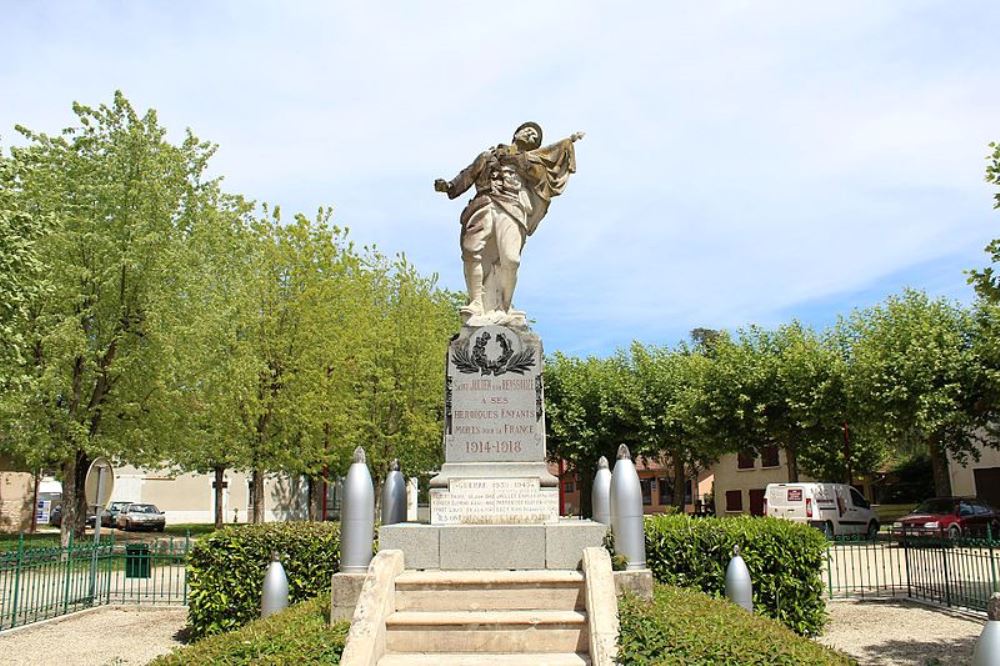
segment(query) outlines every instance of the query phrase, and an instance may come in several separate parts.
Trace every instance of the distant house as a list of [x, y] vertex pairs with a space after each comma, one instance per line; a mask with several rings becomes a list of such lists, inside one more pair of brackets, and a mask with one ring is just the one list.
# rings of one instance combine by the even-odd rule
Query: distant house
[[[115, 481], [110, 501], [128, 501], [153, 504], [166, 513], [167, 524], [214, 522], [215, 508], [214, 474], [179, 474], [164, 470], [146, 469], [125, 465], [115, 468]], [[35, 476], [31, 473], [0, 467], [0, 531], [7, 532], [27, 531], [31, 528], [33, 507], [36, 493]], [[308, 485], [304, 477], [270, 473], [265, 480], [265, 521], [305, 520], [308, 516]], [[224, 522], [248, 522], [250, 509], [249, 500], [249, 474], [227, 471], [222, 496]], [[39, 486], [38, 498], [49, 502], [44, 513], [39, 512], [44, 526], [50, 508], [61, 501], [61, 483], [53, 480], [42, 480]], [[331, 483], [328, 489], [328, 501], [323, 503], [328, 515], [334, 516], [339, 508], [338, 484]]]
[[10, 533], [30, 530], [31, 525], [35, 491], [35, 475], [23, 469], [11, 459], [5, 456], [0, 456], [0, 532], [6, 532]]
[[[672, 468], [655, 460], [646, 459], [640, 456], [636, 461], [636, 469], [639, 476], [642, 492], [643, 510], [645, 514], [664, 513], [669, 506], [674, 506], [673, 491]], [[549, 472], [560, 478], [561, 515], [582, 515], [580, 483], [593, 484], [593, 478], [581, 480], [575, 472], [567, 472], [565, 464], [549, 463]], [[697, 477], [686, 480], [684, 501], [686, 513], [693, 513], [705, 510], [705, 500], [711, 501], [712, 494], [713, 476], [709, 469], [699, 473]]]
[[[769, 483], [789, 482], [789, 476], [785, 451], [776, 446], [769, 446], [762, 449], [760, 455], [749, 453], [727, 454], [722, 456], [713, 468], [715, 476], [715, 502], [716, 514], [721, 516], [742, 514], [763, 515], [765, 490]], [[810, 477], [800, 473], [799, 481], [813, 481]]]
[[[786, 483], [790, 482], [786, 451], [778, 446], [768, 446], [762, 448], [759, 454], [745, 452], [723, 455], [712, 468], [715, 482], [714, 489], [716, 515], [720, 516], [746, 514], [758, 516], [764, 514], [764, 501], [766, 486], [771, 483]], [[867, 498], [872, 498], [872, 489], [868, 480], [858, 477], [853, 485]], [[798, 477], [799, 482], [832, 481], [829, 479], [815, 479], [800, 471]]]
[[953, 459], [949, 457], [949, 475], [953, 495], [960, 496], [974, 496], [1000, 509], [1000, 451], [992, 448], [980, 448], [980, 461], [968, 460], [966, 465], [962, 465]]
[[[164, 470], [145, 469], [127, 465], [115, 469], [115, 483], [110, 501], [128, 501], [154, 504], [165, 512], [168, 524], [189, 523], [210, 523], [214, 521], [215, 505], [214, 474], [179, 474]], [[305, 520], [308, 516], [308, 487], [305, 478], [281, 474], [268, 474], [265, 481], [265, 521]], [[249, 517], [249, 475], [239, 472], [228, 471], [225, 476], [222, 498], [224, 522], [247, 522]]]

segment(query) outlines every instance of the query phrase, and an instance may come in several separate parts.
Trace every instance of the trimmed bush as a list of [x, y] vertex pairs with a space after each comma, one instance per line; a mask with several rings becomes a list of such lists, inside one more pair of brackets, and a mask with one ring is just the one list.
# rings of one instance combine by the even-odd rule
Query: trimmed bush
[[151, 662], [151, 666], [224, 665], [228, 666], [245, 665], [277, 666], [322, 663], [339, 664], [349, 626], [347, 622], [328, 625], [329, 609], [329, 596], [325, 594], [317, 598], [302, 602], [268, 618], [257, 620], [235, 631], [206, 638], [190, 646], [178, 649]]
[[635, 666], [665, 665], [672, 664], [690, 666], [720, 666], [775, 665], [846, 666], [853, 663], [848, 657], [798, 635], [773, 620], [752, 614], [725, 600], [714, 599], [698, 591], [656, 584], [653, 604], [628, 595], [619, 602], [621, 628], [618, 663]]
[[188, 565], [189, 603], [188, 621], [192, 636], [197, 638], [233, 630], [259, 617], [263, 578], [273, 551], [278, 552], [288, 577], [290, 604], [310, 599], [329, 590], [332, 575], [339, 570], [339, 525], [335, 523], [290, 522], [227, 527], [197, 541], [191, 552]]
[[820, 634], [826, 619], [822, 570], [827, 544], [823, 536], [815, 529], [786, 520], [745, 516], [729, 518], [698, 518], [677, 515], [649, 517], [645, 523], [647, 563], [657, 581], [682, 587], [694, 587], [712, 596], [724, 596], [725, 570], [732, 556], [733, 546], [738, 545], [752, 577], [754, 606], [759, 613], [778, 620], [797, 633], [808, 636]]

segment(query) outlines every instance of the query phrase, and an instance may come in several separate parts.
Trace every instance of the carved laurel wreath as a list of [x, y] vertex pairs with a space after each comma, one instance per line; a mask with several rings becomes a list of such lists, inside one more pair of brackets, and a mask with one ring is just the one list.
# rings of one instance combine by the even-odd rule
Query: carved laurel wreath
[[492, 336], [489, 332], [484, 332], [476, 338], [470, 355], [467, 349], [463, 348], [456, 349], [452, 355], [452, 360], [459, 371], [465, 374], [473, 374], [477, 372], [482, 376], [492, 375], [497, 376], [510, 372], [516, 374], [522, 374], [535, 365], [533, 350], [527, 348], [515, 354], [510, 342], [503, 333], [497, 333], [497, 342], [501, 349], [501, 353], [496, 359], [491, 361], [486, 354], [486, 346]]

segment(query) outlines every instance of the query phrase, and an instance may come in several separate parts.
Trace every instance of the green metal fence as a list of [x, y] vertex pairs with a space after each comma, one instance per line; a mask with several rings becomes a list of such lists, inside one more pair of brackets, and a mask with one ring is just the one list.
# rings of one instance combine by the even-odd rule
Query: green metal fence
[[882, 535], [873, 540], [861, 537], [839, 537], [830, 541], [827, 550], [825, 577], [829, 598], [904, 597], [956, 607], [985, 611], [989, 597], [1000, 589], [1000, 541], [989, 532], [982, 538], [949, 538], [917, 532], [893, 537]]
[[67, 547], [30, 547], [21, 536], [16, 550], [0, 552], [0, 631], [94, 606], [113, 604], [163, 604], [186, 605], [187, 599], [186, 563], [191, 543], [189, 537], [126, 542], [116, 541], [113, 535], [96, 546], [92, 541], [75, 543], [71, 540]]

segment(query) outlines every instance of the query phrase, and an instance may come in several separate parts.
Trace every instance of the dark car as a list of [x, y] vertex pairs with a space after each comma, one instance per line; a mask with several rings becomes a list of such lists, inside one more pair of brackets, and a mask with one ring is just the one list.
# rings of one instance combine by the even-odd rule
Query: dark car
[[117, 517], [120, 512], [132, 502], [127, 501], [116, 501], [110, 503], [106, 510], [101, 513], [101, 524], [105, 527], [114, 527], [117, 523]]
[[[49, 517], [49, 525], [58, 527], [61, 526], [62, 520], [62, 505], [60, 504], [52, 508]], [[96, 522], [96, 513], [88, 513], [86, 524], [87, 527], [94, 527]]]
[[938, 497], [926, 500], [918, 505], [914, 510], [893, 523], [892, 531], [893, 537], [928, 536], [955, 538], [964, 536], [975, 537], [984, 537], [988, 534], [995, 539], [1000, 537], [1000, 511], [980, 500], [968, 497]]
[[126, 531], [147, 529], [163, 532], [165, 528], [165, 513], [160, 511], [156, 506], [151, 504], [129, 503], [125, 508], [121, 509], [117, 517], [117, 527]]

